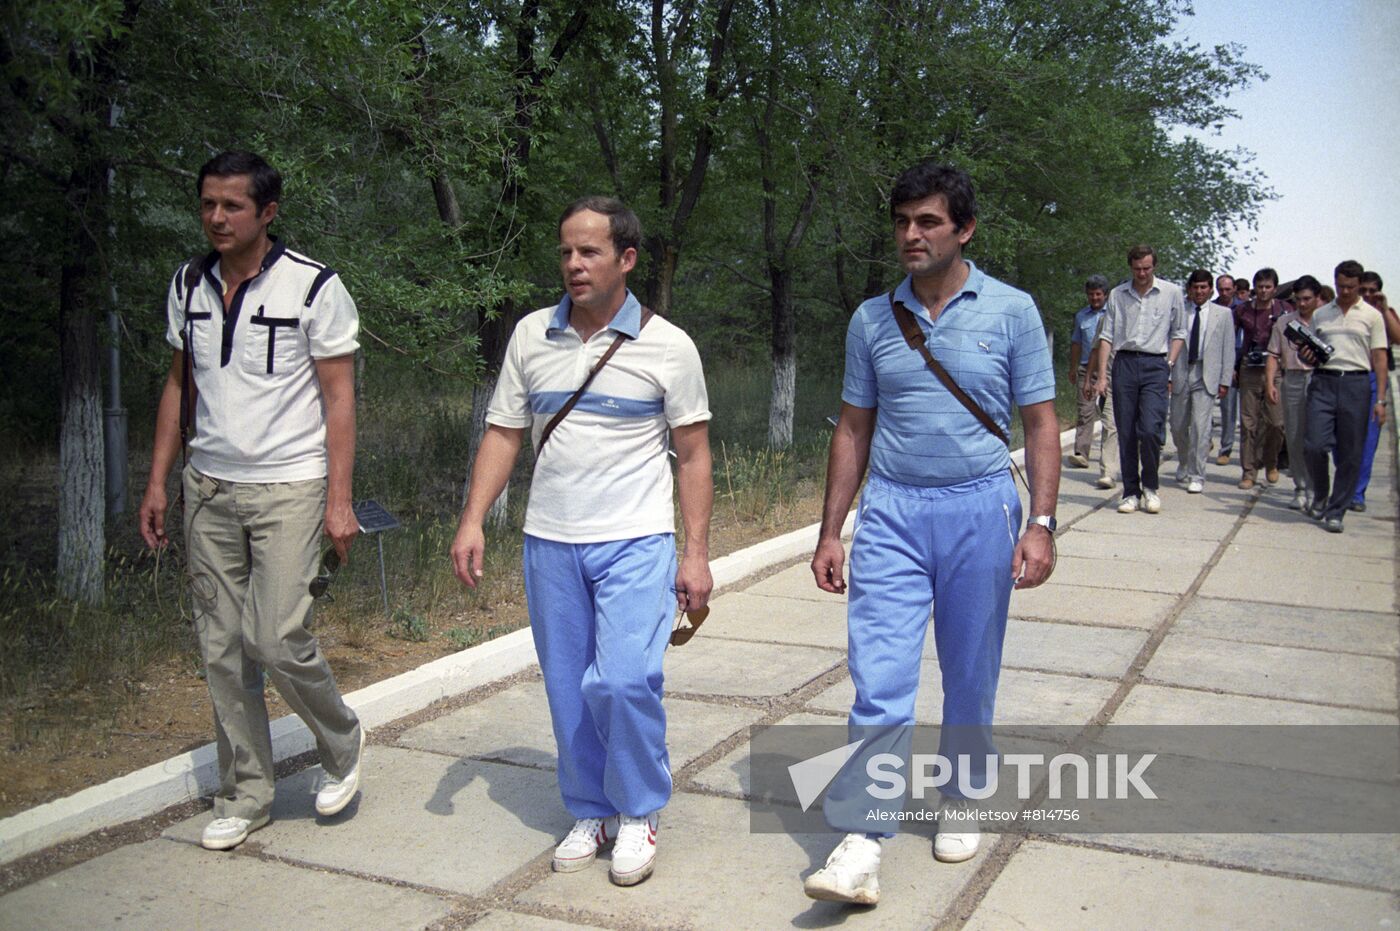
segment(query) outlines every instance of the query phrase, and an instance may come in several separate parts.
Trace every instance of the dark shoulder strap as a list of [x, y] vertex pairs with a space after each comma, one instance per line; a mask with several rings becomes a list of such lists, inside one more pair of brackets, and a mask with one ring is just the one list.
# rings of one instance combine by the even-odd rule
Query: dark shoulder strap
[[1010, 441], [1006, 434], [984, 409], [961, 388], [947, 371], [932, 355], [926, 345], [926, 338], [914, 315], [903, 303], [894, 300], [894, 291], [888, 294], [890, 306], [906, 343], [913, 349], [920, 353], [928, 367], [951, 394], [990, 432], [1009, 447]]
[[[614, 354], [629, 337], [619, 333], [612, 343], [589, 372], [581, 386], [574, 392], [546, 424], [536, 451], [538, 457], [552, 433], [558, 425], [572, 410], [597, 374], [601, 371]], [[644, 306], [639, 329], [639, 334], [653, 315], [653, 311]]]

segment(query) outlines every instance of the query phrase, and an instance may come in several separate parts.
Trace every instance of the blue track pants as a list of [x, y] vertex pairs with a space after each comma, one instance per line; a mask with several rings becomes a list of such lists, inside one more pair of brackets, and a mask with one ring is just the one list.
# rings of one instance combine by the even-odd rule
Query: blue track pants
[[[987, 729], [992, 723], [1012, 584], [1011, 563], [1023, 513], [1009, 471], [951, 486], [911, 487], [871, 474], [860, 500], [851, 551], [848, 620], [849, 667], [856, 693], [849, 719], [851, 738], [867, 741], [852, 761], [857, 770], [870, 752], [890, 751], [905, 756], [919, 682], [920, 667], [931, 610], [943, 692], [941, 754], [951, 759], [968, 752], [982, 773], [981, 758], [993, 751]], [[871, 829], [850, 819], [858, 807], [845, 805], [841, 797], [854, 786], [840, 778], [829, 793], [825, 812], [832, 826], [845, 831]]]
[[644, 816], [665, 806], [671, 794], [671, 778], [665, 740], [665, 715], [662, 704], [663, 659], [675, 611], [674, 581], [677, 568], [674, 534], [664, 534], [626, 540], [585, 544], [556, 542], [526, 535], [524, 551], [525, 584], [533, 635], [544, 679], [558, 752], [558, 779], [565, 808], [576, 817]]

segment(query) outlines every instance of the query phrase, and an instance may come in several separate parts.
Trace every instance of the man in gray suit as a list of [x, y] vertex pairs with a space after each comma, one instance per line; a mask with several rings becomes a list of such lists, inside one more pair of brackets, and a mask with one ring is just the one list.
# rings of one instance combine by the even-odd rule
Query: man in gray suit
[[1177, 356], [1170, 375], [1170, 423], [1179, 463], [1176, 474], [1177, 483], [1186, 483], [1186, 491], [1194, 495], [1203, 491], [1205, 467], [1211, 436], [1211, 420], [1214, 403], [1228, 393], [1233, 373], [1234, 351], [1234, 327], [1230, 311], [1209, 301], [1213, 285], [1210, 272], [1197, 268], [1188, 278], [1185, 306], [1188, 334], [1185, 347]]

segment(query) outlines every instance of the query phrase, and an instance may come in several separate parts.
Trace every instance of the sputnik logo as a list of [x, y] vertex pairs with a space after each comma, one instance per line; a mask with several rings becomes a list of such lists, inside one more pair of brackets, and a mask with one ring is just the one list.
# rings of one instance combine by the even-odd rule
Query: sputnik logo
[[787, 767], [790, 777], [803, 811], [807, 811], [863, 743], [862, 739]]

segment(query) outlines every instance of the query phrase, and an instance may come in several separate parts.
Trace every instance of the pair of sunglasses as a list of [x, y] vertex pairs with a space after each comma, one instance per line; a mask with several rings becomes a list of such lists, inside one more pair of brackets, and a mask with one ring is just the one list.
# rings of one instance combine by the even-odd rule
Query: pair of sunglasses
[[678, 618], [677, 623], [673, 630], [669, 641], [671, 645], [682, 646], [691, 640], [709, 614], [711, 609], [707, 606], [694, 611], [683, 612]]
[[341, 564], [341, 560], [338, 553], [333, 547], [325, 551], [321, 560], [319, 574], [311, 580], [308, 587], [313, 599], [329, 598], [329, 588], [332, 581]]

